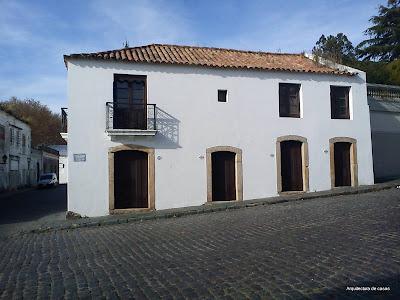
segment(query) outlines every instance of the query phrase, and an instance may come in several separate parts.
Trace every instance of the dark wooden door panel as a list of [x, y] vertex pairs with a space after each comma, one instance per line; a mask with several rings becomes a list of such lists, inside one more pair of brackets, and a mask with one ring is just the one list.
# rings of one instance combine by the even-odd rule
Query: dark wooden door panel
[[285, 141], [281, 143], [281, 167], [282, 187], [282, 191], [303, 191], [303, 183], [302, 160], [302, 156], [301, 151], [302, 143], [298, 141]]
[[335, 187], [344, 186], [351, 186], [351, 173], [350, 158], [350, 154], [351, 144], [344, 142], [338, 142], [334, 144], [334, 155], [335, 177]]
[[212, 197], [213, 201], [223, 201], [236, 200], [236, 186], [235, 153], [225, 151], [221, 151], [212, 153]]
[[138, 151], [121, 151], [114, 154], [114, 196], [115, 202], [114, 206], [116, 209], [131, 208], [148, 208], [148, 160], [147, 153]]
[[113, 122], [114, 129], [147, 129], [147, 105], [146, 82], [146, 76], [124, 75], [114, 74], [114, 99]]

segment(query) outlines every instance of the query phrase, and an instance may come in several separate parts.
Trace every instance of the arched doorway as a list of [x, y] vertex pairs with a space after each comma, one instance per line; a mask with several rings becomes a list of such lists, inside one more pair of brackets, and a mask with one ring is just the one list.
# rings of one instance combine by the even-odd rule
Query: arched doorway
[[351, 138], [345, 137], [338, 137], [330, 139], [330, 152], [331, 174], [331, 184], [332, 188], [334, 187], [351, 186], [358, 186], [357, 161], [356, 140]]
[[276, 152], [277, 174], [277, 187], [278, 193], [291, 192], [307, 192], [309, 187], [308, 166], [308, 146], [307, 139], [303, 137], [294, 135], [288, 135], [288, 136], [277, 137]]
[[207, 202], [218, 201], [238, 201], [243, 200], [243, 190], [242, 167], [242, 152], [240, 149], [228, 146], [216, 146], [218, 147], [207, 148]]
[[115, 212], [129, 210], [149, 210], [154, 209], [154, 149], [131, 145], [124, 145], [110, 149], [109, 155], [110, 177], [110, 212]]

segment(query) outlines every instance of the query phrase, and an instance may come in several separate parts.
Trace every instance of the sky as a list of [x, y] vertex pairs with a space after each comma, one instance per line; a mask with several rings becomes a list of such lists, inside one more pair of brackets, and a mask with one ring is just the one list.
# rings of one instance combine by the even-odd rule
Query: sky
[[125, 41], [134, 46], [156, 43], [165, 43], [275, 52], [299, 53], [303, 51], [309, 52], [322, 34], [328, 35], [343, 32], [356, 45], [365, 38], [363, 31], [370, 25], [369, 18], [376, 14], [379, 5], [387, 3], [383, 0], [263, 0], [246, 1], [210, 0], [199, 1], [191, 0], [97, 0], [0, 0], [0, 100], [8, 100], [12, 95], [22, 99], [32, 98], [46, 104], [53, 112], [59, 112], [61, 107], [67, 107], [67, 72], [63, 60], [63, 54], [103, 51], [122, 48]]

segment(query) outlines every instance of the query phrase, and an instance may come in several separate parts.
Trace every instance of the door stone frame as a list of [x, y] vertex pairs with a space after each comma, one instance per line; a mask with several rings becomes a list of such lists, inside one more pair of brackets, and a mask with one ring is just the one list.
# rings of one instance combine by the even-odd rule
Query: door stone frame
[[[276, 156], [277, 178], [277, 190], [278, 194], [283, 194], [281, 195], [290, 194], [294, 194], [303, 193], [309, 191], [309, 158], [308, 143], [307, 138], [301, 136], [295, 135], [287, 135], [285, 136], [281, 136], [277, 138], [276, 143]], [[301, 149], [302, 161], [302, 167], [303, 187], [303, 191], [282, 191], [282, 185], [281, 162], [281, 143], [286, 141], [298, 141], [302, 143]]]
[[[135, 145], [127, 144], [129, 145], [122, 145], [110, 148], [108, 152], [109, 172], [109, 208], [110, 214], [113, 214], [129, 212], [148, 211], [155, 210], [155, 149], [143, 146]], [[115, 209], [114, 182], [114, 153], [118, 152], [121, 151], [138, 151], [147, 153], [148, 157], [148, 208], [137, 208]]]
[[[243, 181], [242, 158], [242, 150], [238, 148], [230, 146], [217, 146], [211, 147], [206, 149], [206, 160], [207, 182], [207, 203], [216, 202], [222, 202], [222, 201], [212, 201], [212, 153], [224, 151], [235, 153], [235, 176], [236, 200], [231, 201], [243, 201]], [[229, 201], [223, 201], [224, 203]]]
[[343, 142], [351, 144], [350, 149], [350, 160], [351, 182], [352, 187], [358, 186], [358, 171], [357, 148], [357, 140], [353, 138], [347, 137], [335, 137], [330, 139], [329, 138], [330, 158], [330, 172], [331, 184], [331, 188], [339, 188], [335, 186], [335, 173], [334, 150], [334, 144], [338, 142]]

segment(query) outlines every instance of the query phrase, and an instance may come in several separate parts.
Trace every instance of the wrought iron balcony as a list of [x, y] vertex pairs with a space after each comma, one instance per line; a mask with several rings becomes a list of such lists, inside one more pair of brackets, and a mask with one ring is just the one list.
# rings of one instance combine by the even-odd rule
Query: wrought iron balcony
[[107, 118], [106, 130], [109, 135], [155, 135], [157, 131], [156, 116], [156, 104], [138, 104], [126, 103], [106, 102], [106, 120]]
[[61, 132], [67, 132], [67, 110], [69, 109], [65, 108], [61, 108]]
[[68, 116], [67, 111], [69, 109], [65, 108], [61, 108], [61, 130], [60, 134], [63, 139], [67, 141], [68, 138], [67, 127]]
[[400, 101], [400, 86], [387, 85], [379, 84], [367, 84], [367, 95], [378, 100], [385, 100]]

